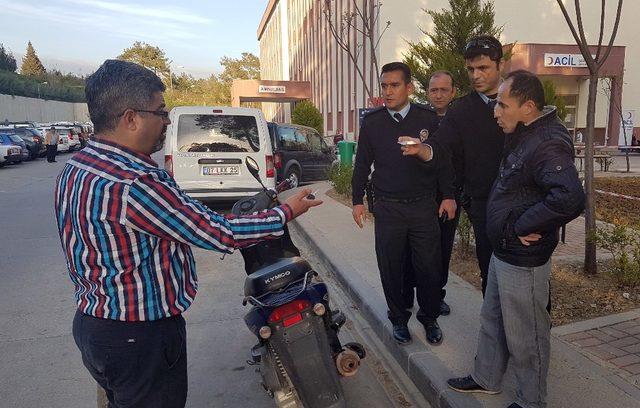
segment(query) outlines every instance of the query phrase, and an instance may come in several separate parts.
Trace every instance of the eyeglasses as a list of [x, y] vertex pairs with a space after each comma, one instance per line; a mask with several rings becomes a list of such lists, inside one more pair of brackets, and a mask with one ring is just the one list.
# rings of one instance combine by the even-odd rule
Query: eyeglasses
[[135, 112], [141, 112], [150, 113], [154, 115], [162, 117], [164, 119], [168, 118], [169, 114], [169, 112], [165, 110], [159, 109], [161, 110], [155, 110], [155, 111], [139, 109], [131, 108], [127, 108], [117, 116], [119, 117], [123, 115], [124, 115], [127, 110], [132, 110]]

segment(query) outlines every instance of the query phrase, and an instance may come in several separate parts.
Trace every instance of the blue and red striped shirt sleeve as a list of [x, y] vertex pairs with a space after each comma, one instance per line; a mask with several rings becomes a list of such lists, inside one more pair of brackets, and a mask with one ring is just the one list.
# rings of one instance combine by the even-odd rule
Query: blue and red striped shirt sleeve
[[168, 173], [160, 170], [137, 177], [126, 189], [125, 194], [126, 207], [121, 214], [121, 223], [140, 232], [169, 240], [227, 253], [231, 253], [235, 249], [248, 246], [270, 237], [274, 238], [282, 236], [285, 223], [292, 219], [292, 210], [287, 204], [252, 215], [239, 217], [232, 215], [225, 216], [213, 211], [200, 202], [186, 195], [177, 185]]

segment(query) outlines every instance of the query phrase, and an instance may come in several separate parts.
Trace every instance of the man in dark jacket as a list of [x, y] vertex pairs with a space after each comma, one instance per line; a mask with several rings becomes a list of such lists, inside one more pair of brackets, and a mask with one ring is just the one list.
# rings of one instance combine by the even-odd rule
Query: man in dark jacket
[[567, 130], [558, 118], [554, 107], [544, 108], [544, 92], [541, 82], [534, 74], [521, 70], [510, 73], [500, 87], [495, 117], [507, 136], [504, 155], [487, 204], [487, 233], [494, 249], [489, 268], [488, 282], [481, 314], [481, 325], [473, 375], [448, 380], [451, 388], [463, 392], [499, 393], [501, 389], [503, 375], [510, 360], [515, 373], [517, 384], [516, 401], [509, 408], [527, 407], [546, 407], [546, 394], [550, 347], [550, 317], [547, 311], [551, 265], [550, 258], [558, 243], [558, 227], [577, 217], [584, 208], [584, 193], [574, 165], [574, 151], [572, 142]]
[[492, 115], [500, 82], [503, 65], [502, 44], [492, 36], [480, 36], [471, 39], [467, 44], [464, 52], [465, 64], [470, 81], [475, 91], [457, 100], [447, 112], [434, 137], [438, 141], [451, 151], [453, 164], [455, 168], [455, 185], [463, 189], [462, 204], [473, 226], [477, 259], [482, 280], [482, 292], [485, 293], [488, 268], [492, 250], [486, 231], [486, 212], [487, 198], [496, 177], [504, 143], [504, 134]]

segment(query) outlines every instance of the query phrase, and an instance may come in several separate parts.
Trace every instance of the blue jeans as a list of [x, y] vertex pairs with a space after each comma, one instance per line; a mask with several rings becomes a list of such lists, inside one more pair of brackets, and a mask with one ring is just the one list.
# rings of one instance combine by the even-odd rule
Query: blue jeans
[[478, 384], [487, 389], [497, 391], [501, 389], [503, 377], [509, 362], [513, 365], [517, 386], [516, 402], [526, 408], [546, 408], [547, 381], [550, 353], [550, 316], [547, 310], [551, 261], [539, 267], [519, 267], [504, 262], [492, 256], [488, 271], [487, 288], [481, 312], [481, 325], [473, 377]]

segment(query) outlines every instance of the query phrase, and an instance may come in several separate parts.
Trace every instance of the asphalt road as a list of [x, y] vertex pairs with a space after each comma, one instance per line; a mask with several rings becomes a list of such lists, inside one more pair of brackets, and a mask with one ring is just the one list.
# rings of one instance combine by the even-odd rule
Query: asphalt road
[[[55, 180], [70, 155], [62, 154], [54, 165], [41, 160], [0, 168], [0, 319], [0, 407], [23, 408], [55, 408], [96, 407], [96, 384], [82, 366], [80, 355], [71, 336], [71, 323], [75, 308], [72, 286], [61, 250], [53, 212], [53, 193]], [[200, 285], [197, 300], [185, 315], [188, 333], [189, 407], [274, 407], [273, 402], [260, 387], [258, 374], [245, 363], [255, 340], [245, 327], [242, 318], [246, 309], [241, 305], [244, 274], [240, 253], [220, 259], [220, 254], [200, 250], [195, 250]], [[406, 380], [380, 359], [375, 351], [366, 359], [357, 377], [343, 380], [349, 408], [378, 408], [426, 406], [423, 400], [415, 399], [415, 389], [406, 386]], [[341, 336], [343, 340], [360, 339], [357, 325], [350, 324]], [[332, 293], [339, 303], [347, 301], [337, 290]], [[313, 256], [306, 247], [301, 247], [304, 253]], [[372, 351], [376, 345], [365, 343]]]

